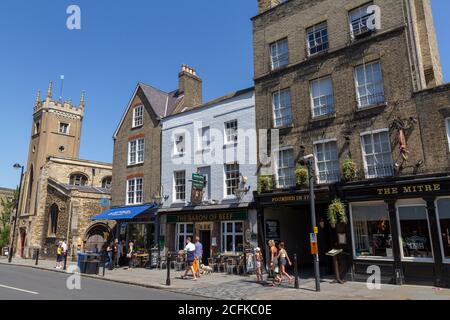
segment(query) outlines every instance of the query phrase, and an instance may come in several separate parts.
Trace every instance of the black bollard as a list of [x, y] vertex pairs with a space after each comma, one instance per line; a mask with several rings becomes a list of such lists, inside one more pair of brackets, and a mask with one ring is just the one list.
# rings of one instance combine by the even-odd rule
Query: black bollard
[[67, 251], [63, 254], [64, 256], [64, 265], [63, 270], [66, 270], [67, 262]]
[[167, 255], [166, 264], [167, 274], [166, 285], [169, 286], [171, 285], [170, 275], [171, 263], [171, 255], [169, 254]]
[[103, 277], [105, 276], [106, 262], [106, 251], [102, 253], [103, 257], [103, 264], [102, 262], [103, 266]]
[[39, 249], [36, 249], [36, 257], [35, 264], [37, 267], [39, 260]]
[[298, 269], [297, 254], [294, 254], [294, 268], [295, 284], [295, 288], [298, 289], [299, 289], [299, 284], [298, 273]]

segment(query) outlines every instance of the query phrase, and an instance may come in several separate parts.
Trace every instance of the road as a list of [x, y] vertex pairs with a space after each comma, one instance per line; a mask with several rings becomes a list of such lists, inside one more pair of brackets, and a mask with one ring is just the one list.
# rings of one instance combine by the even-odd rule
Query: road
[[[67, 286], [67, 281], [70, 275], [61, 273], [39, 270], [25, 267], [0, 265], [0, 300], [186, 300], [201, 299], [190, 295], [174, 293], [166, 291], [116, 283], [108, 281], [81, 277], [80, 282], [80, 289], [69, 290]], [[76, 280], [70, 283], [76, 283]]]

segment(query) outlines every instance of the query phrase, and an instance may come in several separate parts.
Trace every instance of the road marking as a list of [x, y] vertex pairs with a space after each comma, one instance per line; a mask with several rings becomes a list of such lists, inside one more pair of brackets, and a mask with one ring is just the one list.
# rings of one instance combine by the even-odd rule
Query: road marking
[[4, 288], [18, 291], [31, 294], [37, 295], [40, 293], [36, 292], [30, 291], [18, 288], [8, 286], [4, 285], [1, 285], [0, 283], [0, 287], [3, 287]]

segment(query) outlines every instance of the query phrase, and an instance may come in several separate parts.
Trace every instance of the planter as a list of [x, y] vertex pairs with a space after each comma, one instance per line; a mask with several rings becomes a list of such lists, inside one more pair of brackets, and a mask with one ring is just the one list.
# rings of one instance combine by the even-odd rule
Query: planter
[[336, 228], [336, 225], [340, 224], [344, 224], [345, 226], [348, 222], [348, 219], [346, 213], [345, 205], [342, 203], [340, 199], [335, 199], [330, 205], [328, 208], [327, 215], [328, 220], [330, 224], [333, 228]]
[[257, 189], [258, 194], [259, 194], [271, 191], [273, 190], [272, 176], [259, 176], [258, 179], [258, 191]]
[[298, 187], [307, 186], [309, 179], [309, 173], [307, 168], [303, 167], [297, 167], [295, 170], [296, 184]]
[[342, 175], [344, 180], [349, 182], [353, 181], [357, 178], [357, 174], [358, 172], [356, 163], [351, 159], [347, 159], [349, 160], [345, 160], [342, 166]]

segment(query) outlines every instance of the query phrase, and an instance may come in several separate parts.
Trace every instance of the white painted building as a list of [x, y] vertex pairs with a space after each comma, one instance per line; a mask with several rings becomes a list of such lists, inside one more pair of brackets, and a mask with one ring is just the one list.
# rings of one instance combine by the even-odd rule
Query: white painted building
[[[254, 89], [250, 88], [220, 98], [198, 107], [165, 118], [161, 121], [162, 129], [162, 172], [161, 176], [162, 194], [165, 200], [160, 211], [161, 235], [164, 239], [165, 247], [171, 250], [184, 249], [185, 238], [199, 236], [204, 246], [204, 259], [219, 252], [243, 252], [245, 248], [256, 247], [257, 241], [256, 210], [250, 208], [253, 201], [253, 192], [257, 187], [257, 148], [255, 124], [255, 110]], [[204, 176], [206, 181], [201, 195], [192, 200], [193, 174]]]

